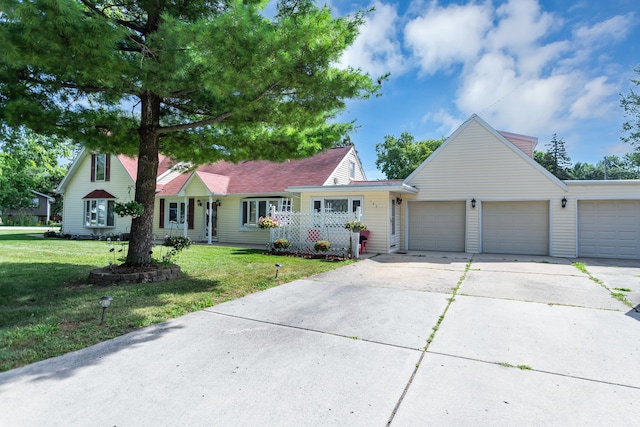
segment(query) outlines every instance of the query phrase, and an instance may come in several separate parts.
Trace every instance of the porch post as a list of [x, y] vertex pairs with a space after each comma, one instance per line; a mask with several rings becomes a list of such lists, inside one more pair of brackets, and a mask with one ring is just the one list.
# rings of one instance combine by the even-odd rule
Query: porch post
[[185, 210], [184, 214], [185, 216], [185, 220], [183, 224], [183, 236], [187, 238], [188, 231], [189, 205], [187, 196], [184, 197]]
[[209, 196], [208, 203], [208, 237], [208, 245], [212, 245], [212, 215], [213, 211], [212, 206], [213, 201], [212, 196]]

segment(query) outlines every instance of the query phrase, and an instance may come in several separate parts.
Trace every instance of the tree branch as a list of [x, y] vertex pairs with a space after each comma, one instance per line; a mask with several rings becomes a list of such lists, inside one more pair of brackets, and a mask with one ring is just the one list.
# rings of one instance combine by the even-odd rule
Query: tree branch
[[158, 134], [166, 134], [176, 132], [183, 130], [187, 130], [209, 125], [222, 122], [228, 118], [234, 113], [231, 112], [227, 112], [225, 113], [213, 118], [190, 123], [172, 126], [162, 127], [156, 130]]

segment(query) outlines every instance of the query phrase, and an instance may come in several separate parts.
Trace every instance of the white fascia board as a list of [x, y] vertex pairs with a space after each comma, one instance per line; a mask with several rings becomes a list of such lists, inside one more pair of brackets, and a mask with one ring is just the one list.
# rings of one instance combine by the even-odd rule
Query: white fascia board
[[359, 191], [370, 192], [388, 191], [393, 192], [411, 194], [417, 194], [419, 190], [417, 188], [404, 184], [356, 184], [342, 185], [320, 186], [305, 186], [287, 187], [287, 191], [299, 193], [304, 192], [328, 192], [335, 193]]

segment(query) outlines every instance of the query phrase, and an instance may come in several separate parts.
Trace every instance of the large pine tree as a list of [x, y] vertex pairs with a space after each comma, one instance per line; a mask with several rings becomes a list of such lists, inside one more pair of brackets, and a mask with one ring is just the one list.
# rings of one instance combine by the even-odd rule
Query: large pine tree
[[140, 265], [150, 262], [154, 200], [159, 152], [179, 160], [202, 164], [224, 159], [234, 161], [249, 159], [281, 160], [312, 155], [344, 139], [353, 124], [331, 121], [345, 108], [345, 100], [369, 97], [380, 89], [380, 84], [358, 70], [335, 67], [344, 49], [354, 41], [365, 14], [333, 19], [328, 8], [318, 8], [309, 0], [281, 0], [272, 19], [263, 11], [265, 0], [221, 0], [217, 1], [135, 0], [102, 1], [82, 0], [0, 0], [0, 123], [10, 127], [25, 126], [40, 134], [69, 138], [96, 151], [139, 156], [135, 200], [144, 205], [144, 214], [133, 220], [127, 265]]

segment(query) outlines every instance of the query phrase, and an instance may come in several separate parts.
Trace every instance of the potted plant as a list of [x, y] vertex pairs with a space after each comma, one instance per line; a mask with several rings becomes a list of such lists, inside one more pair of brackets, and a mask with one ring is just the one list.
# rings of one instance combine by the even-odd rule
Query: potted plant
[[364, 223], [358, 220], [350, 220], [345, 224], [345, 228], [353, 232], [359, 232], [363, 230], [367, 230], [367, 225]]
[[141, 216], [144, 211], [144, 206], [140, 203], [136, 201], [130, 201], [126, 203], [122, 203], [116, 202], [114, 206], [114, 212], [121, 217], [130, 216], [134, 218]]
[[274, 228], [279, 226], [279, 221], [275, 218], [268, 216], [266, 217], [260, 217], [258, 221], [258, 227], [262, 229]]
[[325, 252], [330, 250], [331, 248], [331, 243], [327, 240], [319, 240], [315, 242], [314, 247], [315, 250], [321, 252]]
[[288, 239], [284, 238], [277, 238], [273, 243], [274, 248], [277, 249], [286, 249], [290, 247], [291, 243]]

